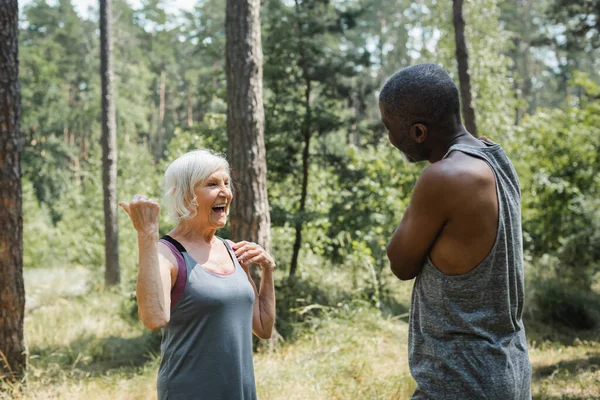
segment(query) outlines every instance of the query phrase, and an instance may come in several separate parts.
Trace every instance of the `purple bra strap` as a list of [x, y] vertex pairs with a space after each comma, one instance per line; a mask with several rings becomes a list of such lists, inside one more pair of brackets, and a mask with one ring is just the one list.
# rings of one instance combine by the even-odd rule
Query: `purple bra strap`
[[183, 294], [186, 285], [187, 277], [187, 270], [185, 260], [182, 254], [173, 244], [166, 240], [160, 238], [160, 242], [166, 245], [170, 249], [177, 261], [178, 269], [177, 277], [174, 285], [171, 291], [171, 304], [170, 308], [173, 309], [181, 298]]

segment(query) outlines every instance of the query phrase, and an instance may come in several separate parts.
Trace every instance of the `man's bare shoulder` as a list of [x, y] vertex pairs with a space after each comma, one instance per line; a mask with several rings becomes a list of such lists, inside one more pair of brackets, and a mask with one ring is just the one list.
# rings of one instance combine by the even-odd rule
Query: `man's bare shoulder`
[[483, 160], [479, 158], [459, 152], [452, 152], [450, 156], [430, 166], [430, 168], [435, 167], [438, 176], [449, 184], [458, 189], [465, 189], [487, 183], [494, 183], [494, 176], [491, 167]]
[[460, 183], [465, 173], [469, 174], [469, 168], [465, 168], [464, 164], [456, 160], [447, 158], [430, 165], [423, 170], [419, 178], [419, 180], [423, 186], [428, 186], [431, 190], [442, 189], [451, 189], [455, 184]]
[[429, 166], [422, 171], [416, 186], [422, 196], [433, 198], [438, 202], [453, 203], [457, 201], [463, 201], [463, 197], [472, 195], [483, 190], [488, 190], [496, 185], [493, 173], [489, 165], [483, 160], [461, 153], [457, 152], [450, 155], [450, 156]]

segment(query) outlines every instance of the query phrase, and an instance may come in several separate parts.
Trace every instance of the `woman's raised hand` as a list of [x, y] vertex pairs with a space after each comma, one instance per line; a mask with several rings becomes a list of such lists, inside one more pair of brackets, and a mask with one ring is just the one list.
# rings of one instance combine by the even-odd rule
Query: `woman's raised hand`
[[274, 270], [276, 266], [272, 256], [264, 249], [259, 245], [253, 242], [241, 241], [232, 245], [232, 247], [238, 260], [243, 268], [246, 269], [253, 264], [258, 264], [263, 269]]
[[157, 202], [145, 196], [138, 194], [136, 194], [129, 204], [123, 202], [119, 202], [119, 205], [126, 211], [133, 223], [135, 229], [141, 234], [155, 235], [158, 234], [159, 228], [159, 217], [160, 207]]

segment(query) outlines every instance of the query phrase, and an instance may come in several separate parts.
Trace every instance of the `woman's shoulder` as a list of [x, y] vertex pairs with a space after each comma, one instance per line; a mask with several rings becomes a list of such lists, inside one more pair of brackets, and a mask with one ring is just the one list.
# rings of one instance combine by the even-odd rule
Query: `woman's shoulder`
[[158, 242], [158, 252], [162, 257], [168, 261], [170, 265], [169, 264], [170, 269], [177, 268], [178, 263], [175, 252], [180, 252], [173, 246], [169, 246], [168, 242], [161, 238]]

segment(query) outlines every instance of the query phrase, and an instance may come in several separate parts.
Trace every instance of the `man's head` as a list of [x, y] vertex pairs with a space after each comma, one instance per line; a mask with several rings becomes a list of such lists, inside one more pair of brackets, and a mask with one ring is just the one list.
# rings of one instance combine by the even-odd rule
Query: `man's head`
[[383, 122], [389, 132], [390, 142], [403, 153], [412, 162], [428, 160], [431, 147], [424, 142], [434, 136], [453, 135], [461, 124], [460, 113], [460, 103], [458, 89], [444, 69], [434, 64], [419, 64], [401, 70], [388, 79], [381, 91], [379, 97], [379, 106]]

